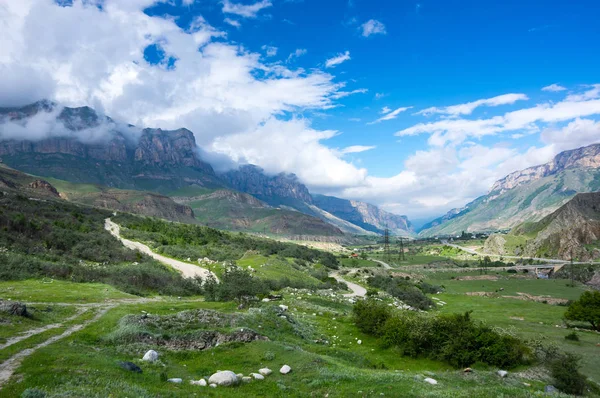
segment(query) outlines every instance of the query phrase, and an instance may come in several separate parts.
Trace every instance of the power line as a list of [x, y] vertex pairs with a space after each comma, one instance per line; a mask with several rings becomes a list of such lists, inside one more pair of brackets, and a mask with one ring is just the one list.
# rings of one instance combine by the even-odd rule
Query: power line
[[402, 237], [399, 238], [399, 243], [400, 249], [398, 259], [400, 261], [404, 261], [406, 260], [405, 256], [404, 247], [404, 238]]
[[389, 262], [391, 258], [390, 245], [390, 239], [389, 230], [386, 225], [386, 227], [384, 231], [384, 255], [385, 259]]

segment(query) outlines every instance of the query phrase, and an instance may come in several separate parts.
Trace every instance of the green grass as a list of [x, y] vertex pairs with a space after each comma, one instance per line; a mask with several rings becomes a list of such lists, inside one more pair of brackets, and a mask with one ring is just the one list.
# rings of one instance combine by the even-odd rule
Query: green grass
[[[443, 285], [446, 293], [455, 294], [463, 294], [469, 292], [495, 292], [501, 288], [505, 289], [498, 294], [502, 295], [509, 295], [513, 296], [519, 293], [526, 293], [538, 296], [546, 295], [552, 297], [573, 300], [577, 299], [586, 289], [583, 285], [572, 287], [567, 286], [571, 281], [558, 279], [518, 279], [500, 275], [498, 281], [482, 280], [459, 280], [437, 279], [440, 277], [432, 274], [427, 282], [437, 285]], [[461, 273], [453, 274], [459, 276], [465, 276]], [[493, 273], [489, 273], [490, 276], [497, 276]]]
[[137, 297], [123, 292], [122, 292], [109, 285], [94, 283], [76, 283], [65, 281], [46, 279], [45, 280], [3, 281], [0, 282], [0, 297], [17, 301], [32, 302], [59, 303], [90, 303], [103, 302], [107, 300], [133, 298]]
[[27, 305], [27, 310], [30, 315], [29, 317], [10, 315], [0, 313], [0, 344], [4, 343], [8, 337], [13, 337], [29, 330], [37, 329], [47, 325], [57, 323], [75, 314], [77, 310], [73, 307], [47, 304], [39, 305]]
[[247, 255], [236, 261], [237, 265], [245, 269], [252, 267], [256, 272], [253, 274], [262, 279], [271, 280], [280, 280], [284, 278], [288, 278], [293, 283], [303, 282], [310, 285], [317, 286], [321, 283], [319, 280], [309, 275], [307, 271], [300, 270], [293, 267], [289, 260], [280, 259], [274, 256], [268, 257], [255, 254]]
[[382, 266], [378, 263], [370, 260], [367, 260], [359, 258], [340, 258], [339, 260], [342, 267], [360, 268], [371, 267], [380, 267]]

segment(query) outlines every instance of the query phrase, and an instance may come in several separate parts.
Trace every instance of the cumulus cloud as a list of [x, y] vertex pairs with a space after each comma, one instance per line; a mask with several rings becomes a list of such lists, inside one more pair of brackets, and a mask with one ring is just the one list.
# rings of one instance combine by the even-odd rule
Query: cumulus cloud
[[234, 27], [239, 28], [241, 27], [241, 23], [238, 21], [230, 18], [226, 18], [225, 17], [224, 22]]
[[560, 85], [556, 84], [552, 84], [544, 87], [540, 90], [545, 91], [552, 92], [556, 92], [565, 91], [566, 89], [566, 88]]
[[259, 12], [264, 9], [272, 6], [272, 2], [268, 0], [264, 0], [248, 5], [243, 4], [239, 3], [234, 3], [228, 0], [224, 0], [222, 4], [223, 5], [222, 10], [224, 14], [232, 14], [237, 15], [241, 17], [248, 18], [256, 18]]
[[325, 66], [328, 68], [332, 68], [337, 66], [338, 65], [351, 59], [349, 51], [345, 51], [347, 52], [341, 53], [331, 58], [326, 60], [326, 62]]
[[386, 28], [384, 24], [377, 20], [371, 19], [360, 26], [361, 33], [363, 37], [368, 37], [372, 35], [379, 34], [386, 35]]

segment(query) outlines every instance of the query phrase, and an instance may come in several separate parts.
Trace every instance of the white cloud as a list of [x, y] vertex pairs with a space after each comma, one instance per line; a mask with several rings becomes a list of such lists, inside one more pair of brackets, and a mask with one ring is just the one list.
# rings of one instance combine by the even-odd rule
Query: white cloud
[[264, 9], [272, 6], [272, 2], [269, 0], [263, 0], [250, 5], [240, 4], [242, 3], [234, 3], [228, 0], [224, 0], [222, 9], [223, 13], [228, 14], [232, 14], [247, 18], [256, 18], [259, 12]]
[[241, 27], [241, 23], [239, 21], [231, 19], [232, 18], [226, 18], [225, 17], [224, 22], [234, 27], [239, 28]]
[[355, 146], [350, 146], [342, 149], [337, 152], [342, 155], [357, 153], [361, 153], [367, 151], [372, 150], [376, 148], [376, 146], [372, 146], [354, 145]]
[[381, 113], [384, 113], [384, 116], [383, 116], [378, 119], [374, 121], [369, 123], [370, 124], [381, 123], [379, 122], [386, 121], [396, 119], [399, 114], [408, 110], [412, 108], [412, 106], [410, 107], [401, 107], [396, 109], [392, 111], [387, 107], [383, 108]]
[[600, 98], [600, 84], [596, 84], [592, 85], [583, 86], [589, 89], [583, 93], [577, 94], [573, 94], [569, 95], [566, 99], [568, 101], [583, 101], [591, 99], [595, 99]]
[[392, 109], [387, 106], [383, 107], [380, 113], [381, 114], [386, 114], [392, 111]]
[[543, 91], [556, 92], [565, 91], [566, 89], [566, 88], [557, 84], [551, 84], [551, 85], [543, 87], [541, 90]]
[[513, 104], [517, 101], [530, 99], [524, 94], [504, 94], [493, 98], [483, 99], [463, 104], [455, 105], [441, 108], [435, 107], [428, 108], [418, 112], [416, 114], [428, 116], [435, 114], [444, 114], [454, 116], [465, 115], [469, 115], [477, 108], [481, 106], [488, 106], [493, 107], [502, 105]]
[[278, 49], [277, 47], [266, 45], [264, 45], [260, 48], [265, 52], [268, 57], [272, 57], [277, 55]]
[[360, 29], [362, 32], [362, 36], [367, 37], [376, 34], [381, 34], [386, 35], [386, 28], [384, 24], [377, 20], [372, 19], [360, 25]]
[[288, 63], [293, 61], [293, 60], [302, 56], [306, 54], [308, 50], [304, 49], [297, 49], [289, 55], [287, 59], [287, 61]]
[[342, 98], [356, 94], [364, 94], [368, 92], [368, 89], [361, 88], [363, 89], [358, 89], [350, 91], [339, 91], [332, 95], [333, 100], [334, 99], [338, 99]]
[[344, 53], [340, 53], [334, 57], [331, 58], [326, 60], [326, 65], [325, 63], [326, 68], [331, 68], [351, 59], [349, 50]]

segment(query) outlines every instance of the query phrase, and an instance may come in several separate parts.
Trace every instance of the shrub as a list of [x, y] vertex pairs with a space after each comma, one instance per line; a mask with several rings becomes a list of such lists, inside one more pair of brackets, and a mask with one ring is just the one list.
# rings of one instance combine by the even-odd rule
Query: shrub
[[212, 278], [207, 278], [204, 288], [205, 292], [205, 299], [208, 301], [228, 301], [233, 300], [241, 302], [261, 294], [265, 294], [269, 292], [268, 286], [260, 280], [253, 277], [246, 271], [235, 268], [225, 272], [219, 284]]
[[555, 387], [565, 393], [575, 395], [582, 395], [587, 385], [587, 378], [579, 372], [580, 364], [580, 358], [573, 354], [569, 353], [564, 353], [550, 363], [548, 367], [553, 378]]
[[580, 341], [579, 337], [576, 332], [573, 331], [565, 336], [566, 341], [567, 340], [574, 341]]
[[[422, 290], [417, 287], [410, 282], [402, 278], [398, 279], [379, 275], [369, 278], [368, 282], [370, 286], [381, 289], [412, 307], [422, 310], [427, 310], [434, 306], [433, 301], [424, 294]], [[430, 287], [434, 286], [426, 285]]]
[[29, 388], [25, 390], [24, 390], [20, 397], [23, 398], [44, 398], [48, 395], [43, 391], [35, 388]]
[[600, 331], [600, 291], [587, 291], [582, 294], [580, 298], [570, 304], [565, 314], [565, 319], [577, 321], [589, 322], [594, 330]]
[[391, 317], [391, 311], [388, 306], [372, 299], [358, 301], [353, 308], [354, 321], [359, 330], [365, 333], [376, 335], [380, 335], [380, 330], [386, 322]]

